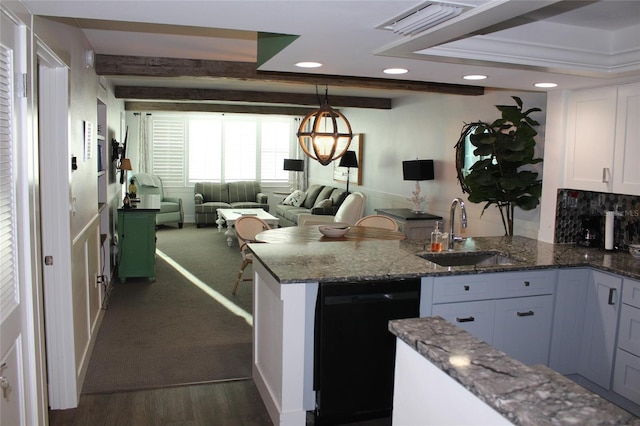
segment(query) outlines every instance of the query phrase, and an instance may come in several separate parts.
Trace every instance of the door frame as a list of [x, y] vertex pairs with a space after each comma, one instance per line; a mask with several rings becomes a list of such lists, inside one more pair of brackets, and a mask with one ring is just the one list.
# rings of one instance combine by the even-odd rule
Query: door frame
[[[34, 78], [34, 127], [38, 130], [33, 134], [38, 143], [40, 157], [48, 159], [39, 163], [39, 186], [42, 282], [45, 317], [46, 353], [48, 377], [49, 407], [57, 410], [77, 407], [79, 394], [76, 378], [76, 360], [73, 321], [73, 303], [71, 265], [71, 247], [69, 206], [71, 205], [69, 135], [69, 65], [37, 38], [34, 42], [35, 58], [34, 70], [38, 73]], [[49, 266], [45, 262], [45, 256], [52, 256], [54, 262]]]

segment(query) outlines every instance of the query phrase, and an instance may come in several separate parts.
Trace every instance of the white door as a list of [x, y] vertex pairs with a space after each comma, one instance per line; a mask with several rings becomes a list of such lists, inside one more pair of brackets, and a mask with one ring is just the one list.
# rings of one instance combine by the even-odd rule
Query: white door
[[25, 384], [29, 366], [25, 354], [29, 351], [28, 340], [25, 331], [25, 297], [29, 282], [24, 247], [28, 239], [28, 229], [29, 219], [27, 197], [26, 139], [20, 123], [24, 122], [24, 112], [25, 102], [19, 78], [25, 71], [24, 46], [20, 44], [25, 41], [24, 30], [4, 13], [0, 12], [0, 200], [0, 256], [2, 264], [0, 273], [0, 426], [24, 425], [28, 423], [27, 410], [25, 403]]

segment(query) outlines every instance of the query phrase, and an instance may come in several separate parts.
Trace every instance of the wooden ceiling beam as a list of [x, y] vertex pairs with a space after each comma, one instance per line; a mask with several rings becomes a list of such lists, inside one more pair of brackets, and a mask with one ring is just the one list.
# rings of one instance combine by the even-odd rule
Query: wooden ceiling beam
[[171, 77], [200, 77], [250, 79], [256, 78], [256, 64], [251, 62], [223, 61], [154, 57], [149, 57], [96, 54], [95, 59], [95, 70], [98, 75], [119, 76]]
[[305, 84], [308, 85], [321, 85], [349, 87], [382, 90], [393, 90], [419, 92], [439, 93], [472, 96], [484, 95], [484, 87], [480, 86], [455, 85], [453, 84], [404, 80], [376, 78], [370, 78], [347, 76], [339, 76], [319, 74], [285, 73], [281, 72], [259, 71], [256, 73], [262, 81], [284, 82]]
[[201, 102], [196, 103], [184, 102], [141, 102], [129, 101], [125, 103], [125, 111], [131, 111], [152, 112], [156, 111], [181, 112], [206, 112], [229, 113], [240, 113], [255, 114], [278, 115], [305, 116], [314, 108], [274, 106], [268, 105], [221, 104]]
[[[116, 86], [115, 91], [115, 97], [121, 99], [183, 101], [249, 102], [254, 103], [301, 105], [319, 107], [320, 101], [317, 95], [293, 93], [245, 91], [232, 90], [181, 88], [157, 87], [123, 86]], [[378, 98], [331, 95], [330, 100], [331, 107], [348, 107], [382, 109], [392, 109], [392, 100], [387, 98]]]
[[95, 70], [98, 75], [113, 76], [177, 77], [201, 77], [259, 81], [266, 82], [294, 83], [312, 85], [325, 85], [386, 90], [397, 90], [423, 92], [431, 92], [475, 96], [484, 94], [484, 87], [404, 80], [311, 74], [258, 71], [256, 63], [248, 62], [204, 60], [175, 58], [105, 55], [97, 54], [95, 61]]

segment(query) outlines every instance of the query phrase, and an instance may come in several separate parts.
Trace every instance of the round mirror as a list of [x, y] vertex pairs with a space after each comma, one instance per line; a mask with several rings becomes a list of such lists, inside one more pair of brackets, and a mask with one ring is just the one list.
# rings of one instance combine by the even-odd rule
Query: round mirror
[[480, 123], [470, 123], [463, 126], [460, 136], [455, 146], [456, 152], [456, 164], [457, 176], [461, 186], [463, 193], [471, 193], [468, 187], [465, 183], [465, 178], [470, 172], [471, 166], [482, 157], [474, 155], [473, 152], [475, 148], [472, 144], [469, 136], [474, 133]]

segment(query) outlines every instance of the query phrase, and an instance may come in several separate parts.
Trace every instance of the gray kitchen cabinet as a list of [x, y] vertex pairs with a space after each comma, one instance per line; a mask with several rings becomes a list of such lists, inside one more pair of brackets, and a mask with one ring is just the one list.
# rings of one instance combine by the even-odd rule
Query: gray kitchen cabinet
[[589, 278], [592, 270], [586, 269], [563, 269], [558, 272], [558, 282], [555, 297], [554, 315], [549, 362], [549, 367], [558, 372], [565, 375], [578, 373], [578, 360], [580, 355], [584, 330], [584, 320]]
[[596, 271], [592, 271], [589, 280], [585, 310], [584, 325], [579, 364], [579, 374], [606, 389], [611, 389], [611, 385], [618, 319], [620, 311], [621, 300], [622, 278], [617, 276]]
[[551, 339], [551, 331], [553, 307], [553, 295], [522, 297], [495, 300], [494, 335], [493, 346], [514, 358], [528, 365], [541, 364], [548, 365], [549, 350]]
[[503, 284], [501, 274], [487, 274], [485, 275], [463, 275], [443, 277], [438, 277], [433, 280], [433, 298], [432, 302], [435, 304], [441, 303], [471, 301], [493, 299], [499, 295], [502, 289]]
[[618, 334], [618, 345], [614, 370], [613, 391], [640, 405], [640, 282], [626, 278], [623, 281], [621, 316]]
[[440, 316], [468, 332], [474, 336], [490, 344], [493, 342], [494, 323], [495, 313], [495, 304], [493, 300], [483, 300], [477, 301], [437, 304], [433, 306], [432, 316]]
[[524, 271], [499, 273], [441, 277], [425, 280], [427, 285], [423, 293], [427, 299], [425, 315], [440, 316], [513, 357], [527, 364], [548, 363], [548, 356], [551, 337], [551, 328], [556, 271]]

